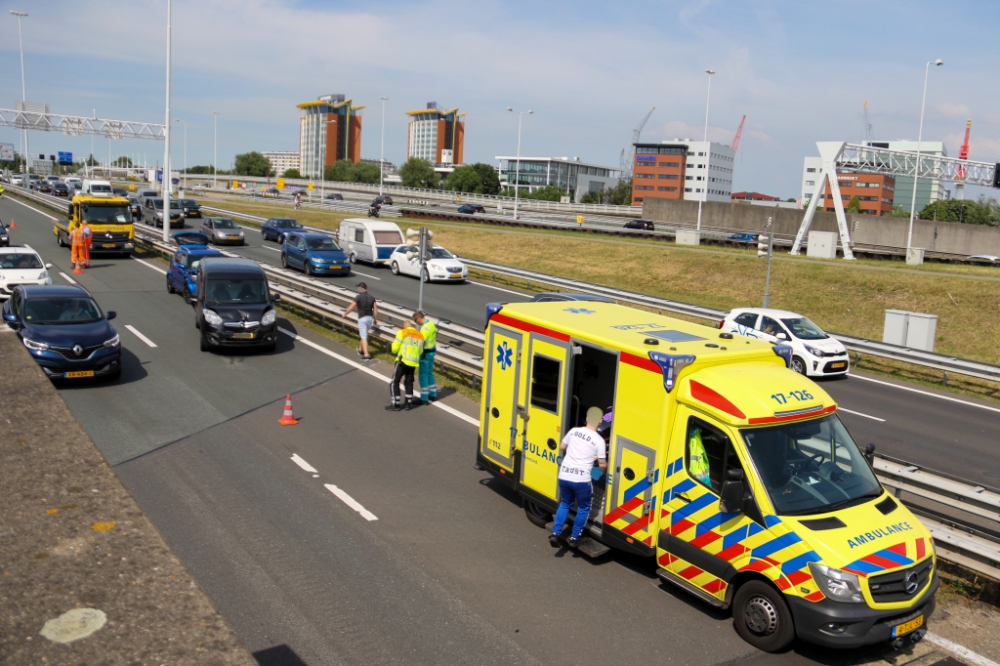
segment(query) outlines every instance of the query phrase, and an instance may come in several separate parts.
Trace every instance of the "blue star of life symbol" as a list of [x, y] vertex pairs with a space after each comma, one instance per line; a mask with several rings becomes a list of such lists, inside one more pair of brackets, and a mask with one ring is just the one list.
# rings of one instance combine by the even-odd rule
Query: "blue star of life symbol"
[[502, 344], [498, 344], [496, 348], [497, 354], [496, 361], [501, 365], [501, 369], [505, 370], [512, 365], [512, 360], [513, 350], [505, 340]]
[[576, 308], [571, 307], [563, 310], [575, 314], [592, 314], [596, 313], [596, 311], [584, 308]]

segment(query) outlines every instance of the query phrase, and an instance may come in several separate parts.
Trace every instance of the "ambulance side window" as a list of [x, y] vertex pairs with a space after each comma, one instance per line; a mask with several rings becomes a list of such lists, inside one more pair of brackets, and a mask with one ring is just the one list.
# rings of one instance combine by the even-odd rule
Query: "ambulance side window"
[[688, 422], [687, 434], [686, 461], [689, 475], [695, 480], [707, 486], [716, 494], [720, 494], [726, 470], [730, 468], [742, 469], [738, 456], [732, 446], [728, 436], [699, 418], [691, 417]]
[[531, 396], [530, 403], [533, 407], [537, 407], [556, 414], [559, 412], [558, 405], [560, 370], [560, 362], [540, 355], [534, 355], [532, 369]]

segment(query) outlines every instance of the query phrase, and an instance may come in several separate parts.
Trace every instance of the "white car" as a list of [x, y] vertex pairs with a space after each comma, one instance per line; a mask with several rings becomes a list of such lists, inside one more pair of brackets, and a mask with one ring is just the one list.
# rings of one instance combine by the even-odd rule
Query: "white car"
[[[468, 268], [445, 248], [434, 244], [429, 252], [430, 257], [425, 264], [425, 270], [422, 278], [425, 282], [434, 281], [465, 281], [468, 276]], [[397, 275], [402, 274], [421, 278], [419, 257], [407, 258], [408, 247], [404, 244], [395, 248], [388, 259], [392, 273]]]
[[791, 370], [812, 377], [836, 376], [846, 374], [849, 369], [849, 359], [846, 347], [839, 341], [832, 338], [807, 318], [789, 311], [759, 308], [739, 308], [731, 311], [720, 323], [719, 328], [726, 331], [770, 342], [774, 344], [782, 343], [792, 346]]
[[12, 175], [10, 182], [12, 185], [23, 186], [24, 182], [23, 176], [19, 175]]
[[52, 264], [43, 264], [41, 258], [33, 249], [26, 247], [2, 247], [0, 251], [0, 299], [9, 299], [14, 288], [19, 285], [51, 285], [52, 281], [48, 274], [47, 269], [51, 268]]

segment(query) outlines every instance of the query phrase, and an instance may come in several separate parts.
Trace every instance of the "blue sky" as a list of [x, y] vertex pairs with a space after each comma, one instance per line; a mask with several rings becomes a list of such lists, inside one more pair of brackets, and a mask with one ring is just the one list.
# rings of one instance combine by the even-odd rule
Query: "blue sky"
[[[708, 67], [713, 69], [709, 138], [730, 143], [743, 113], [747, 116], [733, 187], [798, 197], [803, 156], [815, 153], [816, 140], [860, 140], [866, 98], [877, 138], [916, 138], [925, 62], [942, 57], [946, 65], [931, 70], [924, 139], [945, 141], [951, 155], [957, 156], [967, 118], [973, 119], [971, 159], [1000, 160], [1000, 112], [997, 103], [999, 2], [825, 2], [632, 0], [628, 2], [425, 1], [348, 3], [266, 0], [174, 0], [172, 116], [188, 122], [187, 164], [206, 164], [212, 161], [212, 111], [219, 111], [219, 164], [228, 166], [234, 154], [251, 150], [297, 150], [297, 103], [336, 91], [366, 105], [362, 156], [379, 157], [380, 95], [386, 96], [386, 157], [398, 164], [405, 159], [407, 112], [432, 101], [467, 112], [466, 161], [486, 161], [515, 151], [517, 120], [505, 107], [535, 110], [524, 122], [522, 154], [575, 157], [615, 167], [636, 125], [651, 107], [657, 107], [642, 135], [646, 141], [702, 136]], [[54, 112], [164, 122], [166, 0], [13, 1], [0, 3], [0, 107], [11, 108], [20, 95], [16, 20], [5, 10], [18, 9], [32, 14], [23, 22], [28, 100], [48, 102]], [[32, 152], [90, 154], [91, 139], [32, 133]], [[134, 140], [111, 143], [112, 156], [141, 154], [162, 159], [162, 144]], [[183, 132], [174, 133], [174, 165], [183, 161]], [[15, 130], [0, 127], [0, 141], [21, 144]], [[96, 154], [107, 157], [108, 140], [95, 140]]]

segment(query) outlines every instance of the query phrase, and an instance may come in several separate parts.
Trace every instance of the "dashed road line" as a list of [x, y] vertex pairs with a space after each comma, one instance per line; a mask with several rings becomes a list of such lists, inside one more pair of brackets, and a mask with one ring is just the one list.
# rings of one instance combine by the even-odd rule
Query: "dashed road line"
[[157, 348], [157, 345], [151, 340], [131, 325], [126, 324], [125, 327], [127, 329], [151, 348]]
[[72, 278], [64, 272], [59, 271], [59, 275], [69, 283], [74, 285], [78, 282]]
[[383, 278], [372, 275], [364, 273], [357, 271], [352, 268], [352, 272], [365, 277], [376, 280], [380, 280]]
[[469, 284], [474, 284], [488, 288], [524, 297], [529, 296], [523, 293], [499, 287], [486, 283], [476, 281], [468, 280]]
[[313, 467], [306, 461], [297, 454], [293, 454], [290, 459], [303, 470], [312, 474], [313, 478], [318, 478], [319, 476], [318, 470]]
[[365, 508], [344, 491], [332, 484], [324, 484], [325, 487], [342, 501], [370, 522], [379, 520], [376, 516]]
[[884, 422], [887, 420], [885, 419], [873, 416], [859, 412], [851, 410], [838, 406], [837, 411], [848, 413], [880, 422]]

